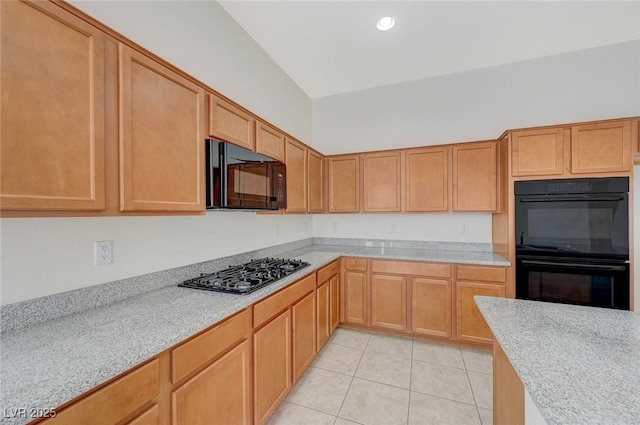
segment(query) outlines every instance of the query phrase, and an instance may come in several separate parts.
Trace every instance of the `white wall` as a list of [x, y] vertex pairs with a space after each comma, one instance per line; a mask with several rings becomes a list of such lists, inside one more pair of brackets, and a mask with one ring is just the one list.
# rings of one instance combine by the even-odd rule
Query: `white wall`
[[640, 115], [640, 40], [560, 55], [365, 90], [313, 100], [313, 141], [317, 149], [326, 154], [330, 154], [426, 145], [497, 138], [505, 129]]
[[[1, 238], [0, 303], [3, 305], [184, 265], [311, 237], [312, 233], [312, 216], [258, 215], [252, 212], [220, 212], [209, 212], [204, 216], [180, 217], [114, 217], [5, 219], [1, 220]], [[113, 264], [94, 266], [93, 243], [102, 240], [113, 240]], [[274, 236], [274, 226], [278, 226], [278, 236]]]
[[88, 14], [218, 91], [287, 132], [307, 143], [311, 144], [311, 101], [306, 95], [230, 16], [216, 1], [102, 1], [70, 0], [72, 4]]
[[[314, 216], [313, 225], [313, 235], [317, 237], [344, 238], [378, 239], [441, 241], [456, 242], [491, 243], [491, 214], [462, 213], [438, 214], [330, 214]], [[463, 232], [463, 226], [466, 226], [467, 232]], [[395, 227], [395, 234], [392, 228]]]

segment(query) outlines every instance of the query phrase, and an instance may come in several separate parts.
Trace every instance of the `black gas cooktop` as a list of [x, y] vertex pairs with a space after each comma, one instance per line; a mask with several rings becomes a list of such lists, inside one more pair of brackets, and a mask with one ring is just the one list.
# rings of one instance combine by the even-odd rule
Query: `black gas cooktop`
[[270, 258], [263, 258], [254, 260], [248, 263], [236, 266], [231, 266], [227, 269], [209, 274], [203, 274], [199, 277], [187, 280], [179, 285], [185, 287], [213, 291], [217, 291], [238, 294], [247, 294], [255, 291], [288, 275], [296, 271], [309, 265], [309, 263], [298, 260]]

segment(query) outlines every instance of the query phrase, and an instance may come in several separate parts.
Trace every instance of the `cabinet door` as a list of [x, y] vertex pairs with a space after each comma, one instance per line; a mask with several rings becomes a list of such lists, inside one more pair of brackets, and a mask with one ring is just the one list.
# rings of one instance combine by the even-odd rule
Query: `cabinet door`
[[104, 79], [104, 37], [101, 31], [50, 2], [0, 1], [0, 59], [2, 66], [0, 77], [0, 141], [0, 206], [4, 210], [105, 210]]
[[255, 424], [264, 424], [288, 392], [292, 384], [291, 373], [292, 368], [291, 353], [291, 310], [286, 310], [254, 334], [253, 338], [254, 386], [254, 404]]
[[485, 343], [492, 343], [493, 339], [492, 333], [475, 303], [473, 299], [474, 295], [480, 295], [498, 297], [505, 297], [505, 286], [500, 284], [493, 284], [474, 282], [458, 281], [456, 287], [456, 296], [457, 300], [456, 313], [457, 331], [456, 335], [457, 339]]
[[367, 320], [367, 310], [366, 281], [366, 273], [349, 271], [345, 271], [344, 290], [344, 322], [365, 325]]
[[449, 187], [448, 182], [448, 147], [438, 147], [434, 148], [414, 149], [406, 151], [406, 165], [405, 169], [406, 179], [406, 211], [411, 212], [444, 211], [448, 210]]
[[286, 150], [287, 184], [287, 212], [305, 213], [307, 209], [307, 185], [306, 181], [307, 167], [307, 155], [306, 148], [301, 144], [291, 139], [287, 139]]
[[319, 286], [317, 290], [317, 345], [319, 351], [329, 338], [330, 334], [330, 284], [328, 280]]
[[204, 90], [190, 81], [124, 44], [119, 44], [120, 63], [120, 183], [121, 211], [204, 211]]
[[335, 275], [330, 279], [329, 284], [329, 290], [330, 320], [330, 329], [329, 333], [331, 335], [338, 325], [340, 320], [340, 295], [339, 276]]
[[354, 212], [359, 212], [360, 208], [360, 155], [346, 155], [337, 157], [328, 158], [329, 201], [329, 212], [337, 212], [341, 213]]
[[497, 207], [497, 189], [498, 185], [497, 164], [497, 144], [493, 142], [482, 142], [461, 144], [453, 147], [453, 211], [495, 211]]
[[160, 425], [160, 419], [159, 406], [156, 404], [131, 421], [126, 424], [129, 425]]
[[631, 121], [620, 121], [604, 123], [573, 126], [571, 130], [571, 160], [571, 173], [625, 172], [631, 169], [632, 156], [631, 149]]
[[242, 424], [247, 425], [251, 424], [250, 409], [250, 355], [249, 342], [245, 340], [236, 347], [185, 383], [172, 393], [172, 425]]
[[308, 169], [307, 176], [307, 194], [308, 198], [307, 209], [308, 213], [323, 213], [323, 157], [315, 152], [308, 151], [307, 156]]
[[293, 327], [292, 331], [293, 349], [293, 369], [294, 383], [299, 378], [313, 359], [317, 351], [316, 348], [316, 292], [312, 292], [292, 307], [292, 323]]
[[284, 134], [267, 124], [260, 121], [256, 121], [256, 152], [257, 152], [277, 160], [284, 162], [285, 158], [285, 138]]
[[552, 128], [548, 129], [543, 129], [511, 132], [512, 154], [512, 176], [560, 175], [564, 173], [564, 130], [561, 128]]
[[382, 328], [397, 330], [407, 330], [406, 321], [407, 317], [406, 310], [407, 301], [406, 290], [406, 278], [400, 276], [382, 275], [374, 274], [371, 278], [371, 325]]
[[254, 127], [255, 119], [246, 111], [223, 99], [211, 94], [209, 97], [209, 134], [214, 137], [243, 147], [251, 150], [255, 150], [255, 140]]
[[399, 212], [401, 209], [401, 156], [400, 152], [385, 152], [379, 153], [363, 154], [363, 210], [369, 212]]
[[412, 330], [414, 333], [430, 335], [447, 338], [451, 336], [451, 281], [446, 280], [423, 278], [412, 278]]

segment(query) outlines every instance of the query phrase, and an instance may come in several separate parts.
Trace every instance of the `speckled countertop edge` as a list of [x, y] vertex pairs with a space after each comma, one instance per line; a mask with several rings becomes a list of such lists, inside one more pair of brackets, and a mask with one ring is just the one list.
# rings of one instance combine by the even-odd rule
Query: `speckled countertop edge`
[[626, 311], [530, 301], [476, 296], [475, 301], [500, 344], [536, 405], [549, 425], [601, 424], [622, 425], [640, 424], [640, 314]]
[[[0, 372], [2, 383], [0, 390], [0, 405], [3, 409], [20, 408], [54, 408], [73, 399], [89, 390], [162, 352], [340, 257], [348, 256], [471, 264], [510, 265], [504, 258], [490, 252], [462, 251], [447, 251], [401, 248], [312, 245], [290, 251], [277, 253], [280, 257], [303, 259], [312, 265], [252, 294], [244, 296], [199, 291], [178, 287], [174, 285], [136, 295], [114, 303], [41, 323], [25, 329], [1, 333]], [[0, 424], [25, 424], [27, 419], [2, 417]]]

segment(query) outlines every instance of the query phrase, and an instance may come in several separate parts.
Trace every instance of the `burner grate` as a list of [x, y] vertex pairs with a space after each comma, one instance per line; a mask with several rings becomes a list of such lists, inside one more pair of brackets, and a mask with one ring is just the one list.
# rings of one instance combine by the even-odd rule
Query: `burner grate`
[[298, 260], [271, 258], [262, 258], [237, 266], [230, 266], [229, 268], [209, 274], [203, 274], [198, 277], [184, 281], [179, 286], [197, 289], [224, 292], [238, 294], [248, 294], [291, 274], [300, 269], [309, 266], [309, 263]]

